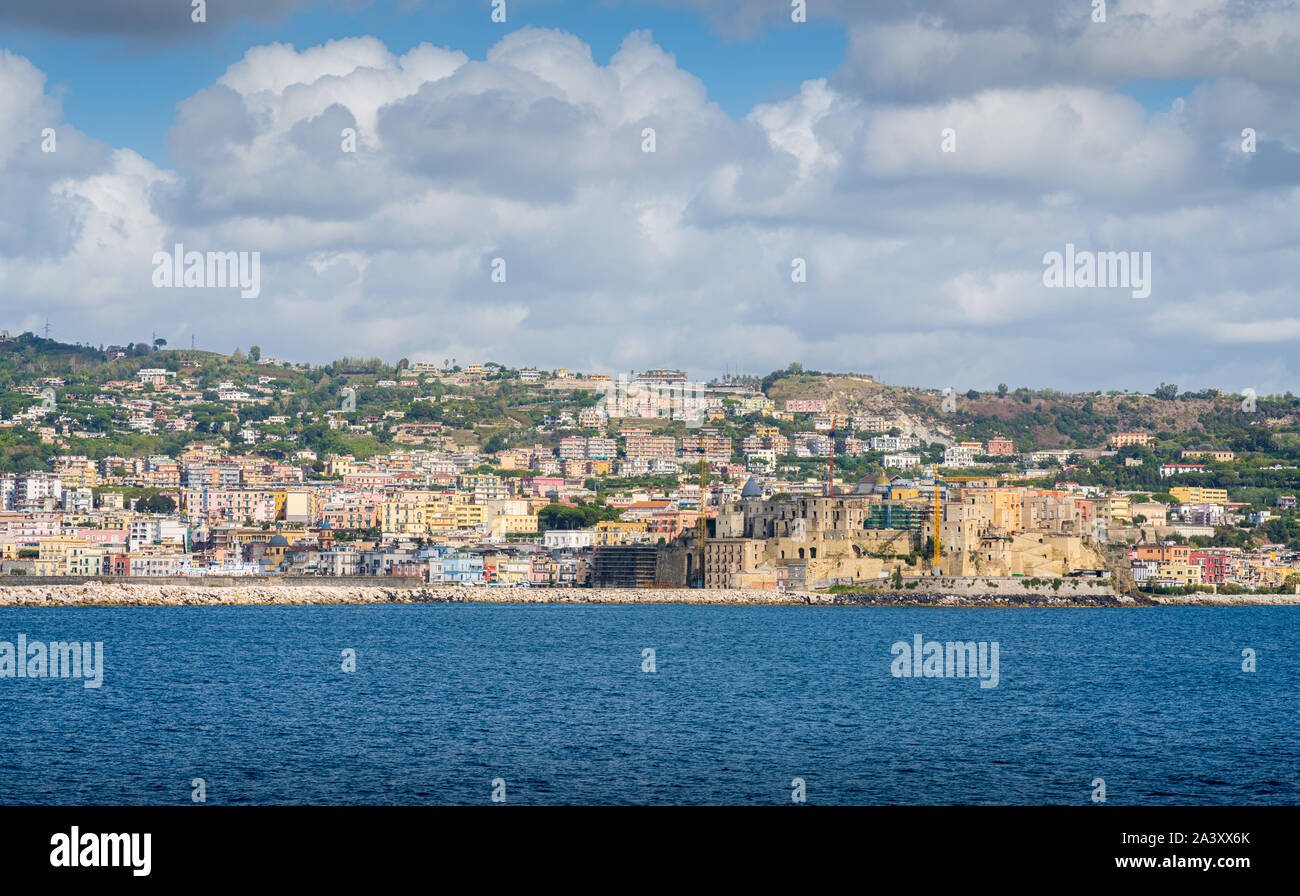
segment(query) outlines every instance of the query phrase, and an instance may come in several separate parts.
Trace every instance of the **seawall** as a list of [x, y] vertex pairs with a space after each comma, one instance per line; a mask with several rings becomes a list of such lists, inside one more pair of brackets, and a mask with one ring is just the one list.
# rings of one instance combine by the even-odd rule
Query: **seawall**
[[888, 606], [1133, 606], [1134, 600], [1098, 590], [1090, 594], [1058, 595], [1047, 589], [1045, 593], [975, 594], [940, 590], [829, 594], [809, 592], [730, 589], [617, 589], [443, 586], [398, 587], [354, 581], [305, 587], [300, 584], [272, 584], [204, 585], [187, 582], [46, 584], [8, 585], [0, 589], [0, 606], [83, 606], [124, 605], [157, 606], [303, 604], [358, 604], [436, 602], [515, 603], [756, 605]]
[[1037, 607], [1127, 607], [1169, 605], [1300, 605], [1300, 595], [1196, 595], [1189, 597], [1135, 598], [1104, 587], [1065, 591], [1042, 586], [977, 590], [946, 588], [940, 584], [927, 588], [835, 593], [730, 589], [618, 589], [440, 586], [399, 587], [354, 580], [306, 587], [300, 584], [199, 585], [190, 582], [134, 583], [31, 584], [0, 587], [0, 607], [270, 605], [382, 604], [395, 603], [636, 604], [822, 606]]

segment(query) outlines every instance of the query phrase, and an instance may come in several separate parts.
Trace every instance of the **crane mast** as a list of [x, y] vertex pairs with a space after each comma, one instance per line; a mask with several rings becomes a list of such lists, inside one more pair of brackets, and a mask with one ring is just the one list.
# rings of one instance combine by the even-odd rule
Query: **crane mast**
[[699, 587], [705, 588], [705, 549], [706, 535], [705, 512], [705, 497], [708, 478], [708, 466], [706, 460], [702, 454], [699, 463], [699, 495], [697, 508], [697, 525], [698, 573]]

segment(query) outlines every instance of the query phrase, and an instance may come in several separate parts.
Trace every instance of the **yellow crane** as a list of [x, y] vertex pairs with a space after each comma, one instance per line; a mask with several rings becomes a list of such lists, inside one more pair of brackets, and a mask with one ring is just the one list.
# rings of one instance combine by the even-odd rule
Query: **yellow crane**
[[932, 571], [937, 577], [940, 573], [941, 545], [940, 533], [942, 514], [940, 483], [945, 482], [953, 483], [992, 480], [996, 486], [998, 480], [996, 476], [940, 476], [938, 472], [938, 464], [932, 466], [933, 490], [933, 540], [933, 548]]
[[708, 479], [708, 465], [703, 455], [699, 462], [699, 496], [697, 506], [697, 515], [698, 567], [699, 587], [705, 588], [705, 552], [706, 534], [705, 511], [705, 496]]

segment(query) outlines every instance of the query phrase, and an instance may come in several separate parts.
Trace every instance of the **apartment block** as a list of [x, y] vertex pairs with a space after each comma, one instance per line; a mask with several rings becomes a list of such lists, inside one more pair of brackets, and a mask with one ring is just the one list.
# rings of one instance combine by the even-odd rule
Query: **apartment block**
[[1169, 494], [1178, 499], [1180, 503], [1185, 505], [1214, 504], [1226, 504], [1228, 500], [1228, 494], [1226, 489], [1182, 486], [1176, 486], [1169, 489]]

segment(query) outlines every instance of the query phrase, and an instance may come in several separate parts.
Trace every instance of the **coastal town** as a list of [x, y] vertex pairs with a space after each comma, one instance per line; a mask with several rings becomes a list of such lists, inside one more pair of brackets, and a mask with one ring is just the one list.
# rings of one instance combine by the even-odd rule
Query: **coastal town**
[[794, 365], [763, 377], [725, 374], [700, 382], [673, 368], [611, 374], [478, 363], [348, 359], [318, 367], [265, 357], [256, 346], [229, 355], [165, 349], [165, 340], [121, 346], [74, 346], [6, 332], [0, 340], [0, 446], [0, 579], [10, 584], [97, 579], [137, 581], [217, 577], [267, 580], [400, 578], [432, 585], [782, 590], [923, 589], [931, 578], [1050, 581], [1088, 578], [1131, 592], [1296, 593], [1300, 584], [1300, 528], [1295, 509], [1300, 457], [1300, 401], [1212, 392], [1181, 395], [1165, 383], [1152, 395], [1112, 393], [1071, 396], [1002, 385], [988, 392], [889, 387], [864, 374], [824, 374]]

